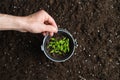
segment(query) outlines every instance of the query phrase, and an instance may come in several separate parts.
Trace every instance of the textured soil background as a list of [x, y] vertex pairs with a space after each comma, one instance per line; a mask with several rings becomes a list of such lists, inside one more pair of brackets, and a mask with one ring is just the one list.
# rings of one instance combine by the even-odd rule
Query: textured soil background
[[120, 0], [49, 0], [0, 0], [0, 12], [13, 15], [22, 16], [28, 15], [38, 11], [42, 9], [46, 10], [56, 21], [59, 27], [64, 28], [66, 28], [74, 37], [78, 41], [78, 45], [79, 45], [71, 59], [63, 63], [57, 63], [53, 62], [46, 58], [44, 54], [40, 49], [41, 44], [44, 37], [40, 34], [22, 33], [15, 31], [0, 31], [0, 80], [120, 80]]

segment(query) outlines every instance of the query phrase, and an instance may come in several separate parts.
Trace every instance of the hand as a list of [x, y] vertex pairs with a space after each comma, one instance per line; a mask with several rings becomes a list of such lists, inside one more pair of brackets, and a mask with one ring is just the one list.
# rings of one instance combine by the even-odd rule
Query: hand
[[54, 20], [48, 13], [43, 10], [39, 11], [31, 15], [23, 17], [15, 16], [4, 14], [0, 14], [0, 30], [15, 30], [23, 32], [39, 33], [43, 33], [43, 35], [46, 35], [48, 33], [52, 36], [54, 36], [52, 35], [58, 31], [58, 30], [57, 26]]
[[24, 32], [39, 33], [43, 33], [43, 35], [46, 35], [48, 32], [52, 37], [54, 33], [57, 33], [58, 29], [56, 24], [54, 20], [48, 13], [43, 10], [42, 10], [40, 11], [39, 11], [31, 15], [24, 17], [23, 16], [23, 21], [25, 21], [24, 24], [25, 22], [24, 27], [22, 24], [23, 28], [19, 31]]

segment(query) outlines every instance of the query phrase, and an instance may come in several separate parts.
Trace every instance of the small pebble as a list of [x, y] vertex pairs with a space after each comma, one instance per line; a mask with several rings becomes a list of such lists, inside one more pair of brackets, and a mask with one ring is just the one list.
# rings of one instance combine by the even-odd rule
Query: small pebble
[[100, 32], [100, 30], [97, 31]]
[[32, 41], [29, 41], [30, 44]]
[[71, 5], [74, 6], [74, 4]]
[[29, 72], [30, 73], [32, 73], [31, 69]]
[[10, 55], [10, 60], [12, 60], [12, 57]]
[[115, 66], [112, 66], [112, 68], [115, 68]]
[[75, 56], [77, 53], [74, 53]]
[[96, 58], [96, 55], [94, 55], [94, 58]]
[[48, 79], [48, 76], [45, 77]]
[[72, 10], [69, 11], [72, 12]]
[[112, 4], [111, 6], [112, 10], [114, 7]]
[[80, 74], [80, 71], [77, 72]]
[[15, 10], [17, 7], [18, 6], [14, 6]]
[[49, 8], [51, 6], [48, 5], [47, 7]]
[[120, 36], [117, 36], [118, 39]]
[[85, 60], [85, 62], [88, 62], [88, 60]]
[[60, 27], [60, 25], [57, 26]]
[[85, 78], [80, 75], [78, 77], [82, 80], [87, 80]]
[[91, 56], [89, 53], [89, 58]]
[[51, 65], [47, 64], [47, 68], [48, 67]]
[[93, 12], [91, 12], [91, 16], [93, 16]]
[[109, 40], [110, 43], [112, 43], [112, 40]]
[[93, 77], [96, 75], [92, 74]]
[[120, 63], [117, 62], [116, 65], [119, 65]]
[[38, 63], [41, 64], [41, 62]]
[[85, 50], [85, 47], [82, 49]]
[[6, 67], [7, 65], [8, 64], [3, 65]]
[[94, 69], [96, 69], [96, 66], [94, 66]]
[[8, 53], [4, 52], [5, 55]]
[[19, 57], [16, 59], [19, 60]]
[[120, 18], [119, 16], [116, 18]]
[[26, 69], [25, 73], [27, 74], [28, 72]]
[[78, 3], [79, 4], [81, 4], [80, 0]]
[[72, 33], [75, 34], [76, 34], [76, 32]]
[[82, 10], [84, 8], [81, 7], [80, 9]]
[[27, 11], [29, 11], [28, 7], [26, 10]]
[[69, 70], [67, 70], [67, 73], [69, 73]]
[[84, 40], [84, 38], [81, 39]]

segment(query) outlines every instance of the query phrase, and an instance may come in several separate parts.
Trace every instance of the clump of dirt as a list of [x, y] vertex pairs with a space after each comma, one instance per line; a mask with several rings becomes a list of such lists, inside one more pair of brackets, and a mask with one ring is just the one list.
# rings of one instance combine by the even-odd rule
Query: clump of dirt
[[14, 31], [0, 31], [0, 79], [3, 80], [58, 80], [120, 80], [120, 67], [119, 69], [120, 63], [120, 0], [49, 0], [51, 1], [43, 0], [4, 0], [0, 1], [0, 13], [4, 13], [19, 16], [23, 16], [31, 14], [42, 9], [46, 10], [56, 21], [56, 22], [60, 28], [66, 28], [74, 37], [78, 41], [78, 45], [79, 45], [71, 59], [63, 63], [57, 63], [53, 62], [46, 58], [44, 54], [40, 49], [41, 43], [42, 45], [43, 36], [40, 34], [22, 33]]

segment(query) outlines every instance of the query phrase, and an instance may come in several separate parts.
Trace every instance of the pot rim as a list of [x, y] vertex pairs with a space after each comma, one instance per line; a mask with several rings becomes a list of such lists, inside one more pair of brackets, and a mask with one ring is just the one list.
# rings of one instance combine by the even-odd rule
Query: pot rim
[[48, 56], [48, 55], [44, 49], [45, 44], [44, 46], [45, 42], [45, 41], [49, 35], [46, 35], [44, 38], [42, 46], [41, 44], [41, 49], [44, 53], [46, 56], [46, 57], [55, 62], [64, 62], [69, 59], [71, 58], [71, 57], [74, 53], [75, 49], [76, 41], [70, 33], [65, 29], [63, 29], [59, 28], [58, 31], [59, 33], [59, 31], [67, 33], [71, 38], [73, 42], [73, 49], [70, 55], [66, 58], [62, 60], [56, 60]]

